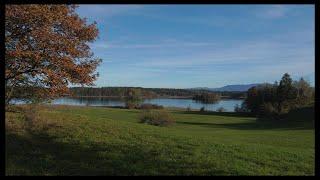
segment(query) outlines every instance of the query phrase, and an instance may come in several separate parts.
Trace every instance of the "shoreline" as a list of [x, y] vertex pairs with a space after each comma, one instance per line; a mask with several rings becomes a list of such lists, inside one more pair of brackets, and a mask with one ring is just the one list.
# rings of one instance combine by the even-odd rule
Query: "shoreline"
[[[124, 106], [116, 106], [100, 105], [102, 106], [96, 105], [81, 105], [63, 104], [42, 104], [39, 106], [56, 107], [62, 107], [81, 108], [107, 108], [114, 109], [133, 110], [144, 110], [146, 109], [137, 108], [129, 109]], [[200, 109], [194, 108], [189, 109], [191, 110], [187, 110], [187, 108], [181, 107], [167, 106], [163, 106], [163, 109], [166, 110], [190, 112], [199, 112]], [[206, 109], [203, 113], [238, 113], [240, 112], [231, 111], [227, 111], [219, 112], [214, 110], [210, 110]], [[28, 106], [28, 104], [14, 104], [14, 106]], [[151, 109], [154, 110], [162, 110], [160, 109]]]
[[[191, 99], [194, 97], [190, 96], [160, 96], [156, 97], [142, 97], [142, 99]], [[66, 96], [61, 98], [108, 98], [121, 99], [127, 97], [125, 96]], [[242, 100], [246, 98], [232, 98], [228, 96], [222, 96], [221, 99], [231, 99]]]

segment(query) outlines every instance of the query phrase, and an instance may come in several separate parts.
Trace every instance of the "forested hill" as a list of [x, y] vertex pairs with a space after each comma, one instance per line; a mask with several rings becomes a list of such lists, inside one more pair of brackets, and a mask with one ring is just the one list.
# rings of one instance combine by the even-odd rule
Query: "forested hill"
[[220, 88], [210, 88], [211, 91], [243, 91], [241, 92], [246, 91], [252, 87], [260, 85], [258, 84], [243, 84], [241, 85], [230, 85], [224, 86]]
[[216, 92], [244, 92], [248, 90], [249, 88], [260, 85], [261, 84], [240, 84], [238, 85], [228, 85], [218, 88], [199, 87], [195, 88], [190, 88], [193, 90], [198, 89], [199, 91], [199, 89], [211, 91]]
[[[185, 89], [163, 88], [152, 88], [130, 87], [102, 87], [98, 88], [88, 87], [71, 87], [70, 89], [72, 97], [73, 96], [84, 96], [107, 97], [123, 97], [127, 96], [128, 92], [133, 89], [140, 91], [141, 95], [148, 98], [163, 97], [189, 98], [190, 98], [198, 94], [205, 93], [213, 94], [213, 92], [208, 90]], [[236, 98], [242, 97], [246, 94], [243, 91], [242, 93], [236, 92], [215, 92], [222, 96]]]

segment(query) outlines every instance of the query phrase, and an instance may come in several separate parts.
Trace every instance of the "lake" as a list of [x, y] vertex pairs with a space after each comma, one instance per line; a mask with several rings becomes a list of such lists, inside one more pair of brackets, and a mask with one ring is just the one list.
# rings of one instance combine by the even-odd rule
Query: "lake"
[[[234, 108], [237, 104], [240, 105], [242, 104], [243, 100], [235, 99], [223, 99], [218, 102], [214, 104], [206, 104], [199, 102], [197, 102], [191, 99], [178, 99], [160, 98], [156, 98], [154, 99], [147, 99], [142, 103], [149, 103], [154, 104], [161, 105], [165, 107], [171, 107], [186, 108], [190, 107], [192, 109], [200, 109], [201, 107], [205, 107], [205, 109], [210, 111], [214, 111], [221, 107], [223, 107], [225, 110], [230, 112], [234, 111]], [[91, 106], [124, 106], [125, 104], [123, 100], [119, 99], [111, 98], [89, 97], [76, 98], [72, 98], [66, 97], [68, 98], [60, 98], [53, 101], [52, 104], [68, 105]]]

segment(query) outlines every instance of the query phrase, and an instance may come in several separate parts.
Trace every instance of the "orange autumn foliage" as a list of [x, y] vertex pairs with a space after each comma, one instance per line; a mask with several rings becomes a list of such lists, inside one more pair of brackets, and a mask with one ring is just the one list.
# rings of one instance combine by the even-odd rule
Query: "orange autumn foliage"
[[50, 98], [62, 95], [68, 93], [68, 85], [73, 84], [92, 85], [98, 75], [95, 71], [101, 60], [94, 57], [88, 44], [96, 39], [98, 35], [98, 30], [95, 22], [91, 24], [87, 23], [85, 18], [80, 18], [75, 11], [76, 5], [5, 5], [5, 73], [6, 95], [6, 102], [10, 97], [11, 91], [15, 88], [21, 86], [40, 87], [45, 91], [35, 91], [40, 93], [45, 97]]

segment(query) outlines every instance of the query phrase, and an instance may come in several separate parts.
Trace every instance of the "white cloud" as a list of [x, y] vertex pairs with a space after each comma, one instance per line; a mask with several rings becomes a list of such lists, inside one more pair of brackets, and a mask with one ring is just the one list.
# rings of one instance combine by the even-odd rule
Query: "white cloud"
[[105, 18], [109, 18], [114, 16], [125, 15], [129, 13], [136, 12], [134, 11], [139, 10], [145, 6], [141, 5], [92, 5], [88, 4], [90, 5], [80, 5], [77, 11], [80, 15], [96, 21], [101, 21], [105, 19]]
[[169, 67], [173, 68], [186, 67], [202, 66], [213, 65], [219, 66], [220, 65], [226, 65], [239, 64], [244, 63], [250, 65], [260, 65], [271, 64], [275, 62], [280, 63], [293, 63], [289, 61], [291, 61], [300, 58], [304, 59], [305, 57], [312, 58], [312, 49], [308, 48], [303, 48], [284, 43], [270, 42], [249, 42], [245, 43], [234, 44], [228, 47], [217, 47], [214, 51], [206, 52], [192, 52], [185, 54], [178, 56], [180, 57], [168, 58], [165, 59], [161, 58], [150, 58], [146, 61], [136, 63], [137, 66], [154, 67]]
[[257, 16], [260, 17], [270, 19], [282, 18], [283, 17], [289, 12], [289, 8], [288, 5], [269, 5], [268, 7], [261, 9], [260, 8], [258, 12], [257, 10]]
[[180, 41], [166, 40], [159, 43], [153, 43], [155, 44], [147, 43], [143, 43], [137, 44], [139, 43], [134, 44], [124, 43], [108, 43], [98, 42], [91, 45], [92, 48], [108, 49], [112, 48], [137, 49], [141, 49], [160, 48], [171, 48], [176, 47], [174, 48], [185, 47], [199, 47], [208, 46], [213, 47], [217, 45], [216, 43], [208, 42], [186, 42]]

